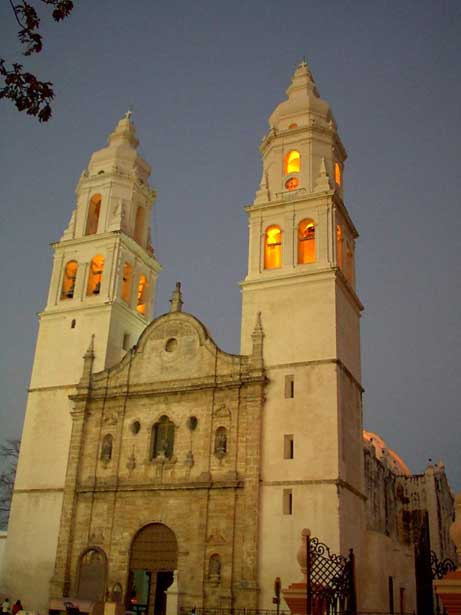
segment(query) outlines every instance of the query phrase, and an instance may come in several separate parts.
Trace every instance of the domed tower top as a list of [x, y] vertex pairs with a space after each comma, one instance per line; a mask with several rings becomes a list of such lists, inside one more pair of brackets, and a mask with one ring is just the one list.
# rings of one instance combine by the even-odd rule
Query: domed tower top
[[337, 126], [328, 103], [320, 97], [313, 76], [304, 59], [297, 67], [292, 77], [291, 83], [286, 91], [288, 98], [277, 106], [269, 118], [270, 131], [263, 139], [260, 150], [263, 156], [263, 172], [260, 188], [256, 196], [255, 203], [284, 199], [284, 193], [297, 191], [297, 195], [314, 193], [320, 190], [333, 189], [343, 198], [343, 167], [347, 155], [337, 132]]
[[296, 122], [299, 126], [303, 125], [308, 126], [308, 116], [310, 112], [316, 113], [328, 120], [333, 120], [332, 115], [328, 103], [320, 98], [313, 76], [304, 59], [297, 67], [292, 77], [292, 81], [286, 92], [288, 99], [278, 105], [270, 117], [269, 122], [270, 127], [280, 130], [287, 129], [291, 123]]
[[134, 125], [131, 119], [132, 114], [129, 110], [119, 121], [113, 132], [109, 136], [108, 141], [108, 145], [104, 148], [95, 152], [91, 157], [88, 167], [88, 171], [89, 175], [105, 173], [115, 169], [127, 174], [133, 174], [143, 182], [147, 182], [151, 169], [145, 160], [141, 157], [137, 151], [139, 143]]

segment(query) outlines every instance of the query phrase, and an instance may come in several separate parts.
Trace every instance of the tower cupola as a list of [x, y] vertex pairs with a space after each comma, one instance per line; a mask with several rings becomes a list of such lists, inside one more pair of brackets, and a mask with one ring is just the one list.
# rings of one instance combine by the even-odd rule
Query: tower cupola
[[270, 129], [263, 139], [260, 148], [263, 158], [263, 172], [260, 187], [257, 193], [255, 203], [291, 198], [294, 191], [298, 195], [316, 192], [319, 175], [325, 171], [331, 180], [332, 187], [342, 198], [343, 188], [343, 167], [347, 155], [337, 132], [337, 126], [328, 103], [320, 98], [313, 76], [306, 62], [302, 61], [295, 70], [290, 84], [286, 91], [287, 99], [278, 105], [269, 118]]
[[114, 130], [110, 135], [108, 141], [108, 145], [104, 148], [95, 152], [91, 157], [88, 167], [88, 172], [90, 175], [99, 174], [110, 172], [116, 169], [120, 172], [134, 175], [144, 182], [147, 182], [150, 172], [150, 168], [137, 151], [139, 143], [134, 125], [131, 119], [131, 112], [127, 112], [120, 120]]

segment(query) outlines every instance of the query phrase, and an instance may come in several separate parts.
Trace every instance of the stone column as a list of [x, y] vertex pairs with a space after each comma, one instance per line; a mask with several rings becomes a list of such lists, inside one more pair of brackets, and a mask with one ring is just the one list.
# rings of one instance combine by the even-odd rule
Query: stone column
[[449, 615], [461, 615], [461, 490], [455, 498], [455, 508], [456, 512], [454, 521], [450, 528], [450, 536], [455, 544], [458, 562], [458, 568], [453, 572], [449, 573], [442, 579], [434, 582], [435, 590]]
[[173, 582], [170, 586], [166, 591], [166, 615], [178, 615], [179, 597], [178, 582], [177, 575], [177, 571], [173, 571]]

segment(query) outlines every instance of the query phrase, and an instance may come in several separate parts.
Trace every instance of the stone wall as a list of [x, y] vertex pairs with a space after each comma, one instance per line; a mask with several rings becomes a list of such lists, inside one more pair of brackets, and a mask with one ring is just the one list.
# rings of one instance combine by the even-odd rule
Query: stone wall
[[[261, 346], [255, 338], [256, 354], [246, 357], [225, 354], [214, 345], [203, 326], [194, 317], [180, 313], [170, 313], [154, 321], [142, 336], [138, 345], [115, 368], [91, 375], [91, 356], [87, 356], [83, 378], [74, 396], [73, 425], [55, 572], [51, 586], [51, 597], [78, 596], [81, 557], [89, 549], [101, 549], [108, 561], [106, 584], [108, 590], [120, 585], [124, 595], [127, 589], [132, 541], [140, 529], [151, 523], [163, 524], [172, 530], [177, 540], [177, 575], [180, 606], [257, 606], [257, 565], [261, 420], [265, 379], [261, 366]], [[174, 436], [171, 448], [155, 449], [156, 434], [163, 417], [167, 417]]]

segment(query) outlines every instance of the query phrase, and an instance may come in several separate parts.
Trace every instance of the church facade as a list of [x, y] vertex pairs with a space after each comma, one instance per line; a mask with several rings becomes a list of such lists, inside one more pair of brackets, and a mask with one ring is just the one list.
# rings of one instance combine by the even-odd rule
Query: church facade
[[270, 128], [261, 145], [263, 173], [254, 202], [246, 208], [249, 221], [249, 271], [242, 283], [241, 355], [230, 355], [218, 348], [201, 322], [184, 311], [180, 285], [173, 293], [170, 312], [150, 321], [159, 266], [150, 242], [149, 220], [155, 195], [148, 183], [150, 168], [137, 152], [138, 140], [129, 114], [119, 122], [106, 147], [93, 155], [78, 184], [76, 207], [61, 240], [54, 245], [54, 260], [48, 302], [41, 316], [8, 535], [5, 587], [34, 609], [59, 609], [66, 597], [79, 600], [81, 606], [109, 598], [148, 615], [164, 614], [167, 607], [271, 608], [274, 579], [280, 575], [285, 586], [301, 578], [296, 558], [301, 530], [307, 527], [337, 554], [355, 550], [358, 609], [387, 611], [390, 599], [408, 612], [416, 608], [415, 529], [424, 518], [439, 557], [451, 554], [446, 530], [454, 505], [442, 468], [437, 468], [432, 490], [429, 474], [415, 481], [399, 463], [392, 465], [373, 439], [363, 439], [360, 333], [361, 303], [355, 289], [355, 244], [358, 234], [344, 203], [343, 176], [346, 155], [330, 106], [320, 98], [307, 64], [298, 65], [284, 100], [269, 117]]

